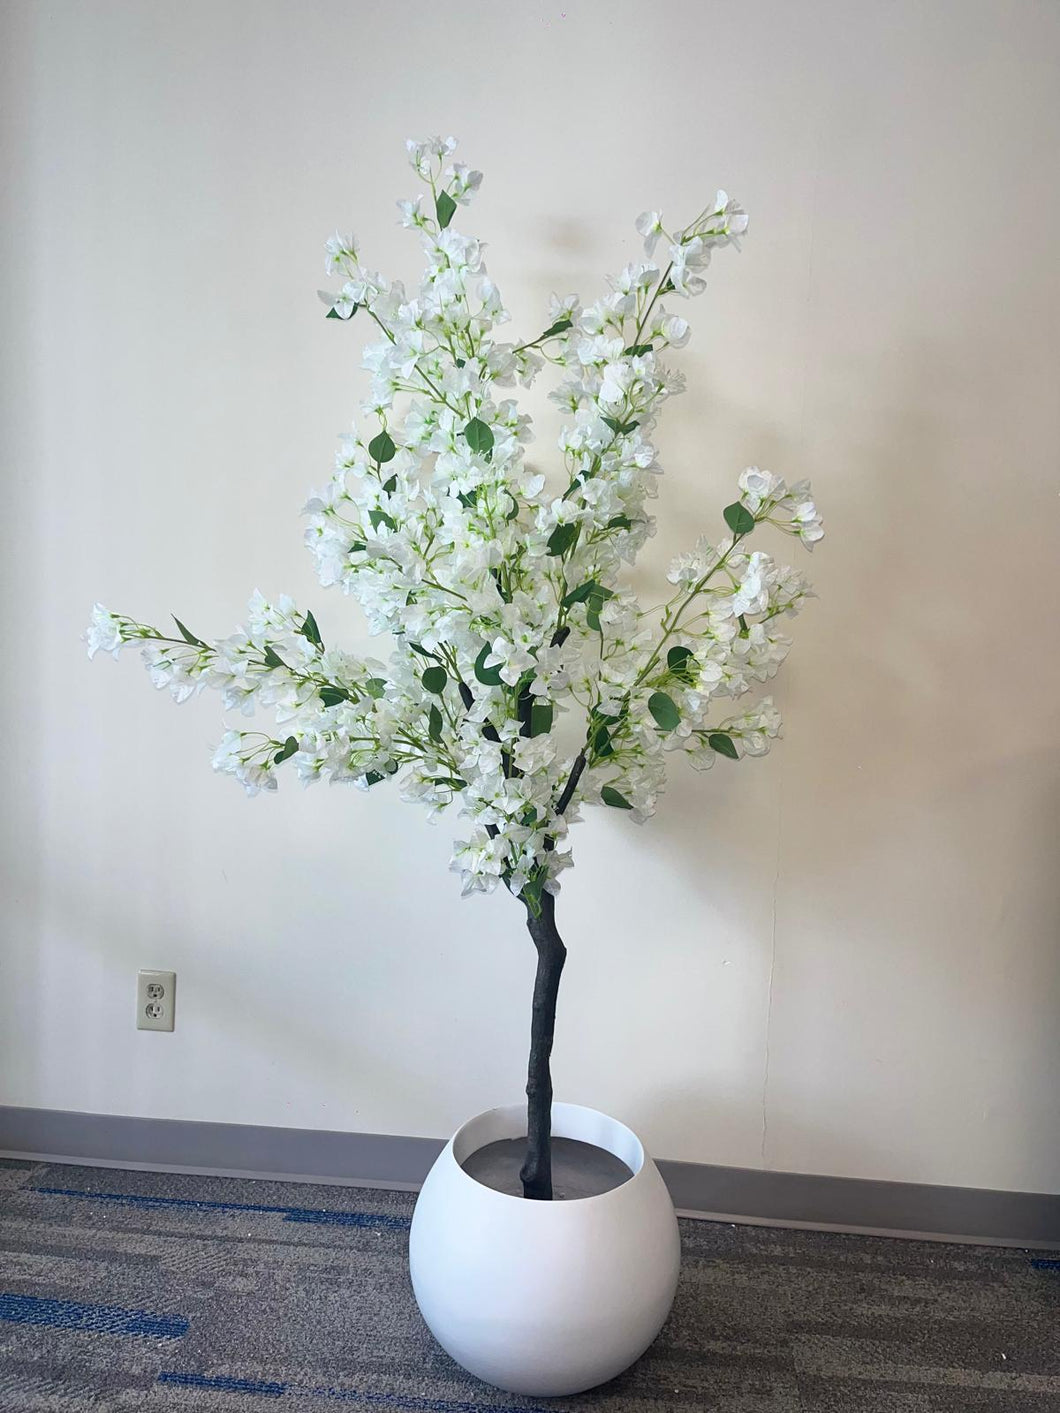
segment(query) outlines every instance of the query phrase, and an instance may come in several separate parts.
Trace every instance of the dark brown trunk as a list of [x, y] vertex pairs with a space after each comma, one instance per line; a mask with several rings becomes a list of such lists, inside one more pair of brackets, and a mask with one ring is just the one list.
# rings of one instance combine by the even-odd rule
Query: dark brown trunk
[[530, 1054], [527, 1085], [528, 1113], [528, 1139], [526, 1159], [520, 1173], [525, 1199], [552, 1200], [551, 1151], [551, 1117], [552, 1091], [550, 1060], [554, 1034], [557, 996], [566, 950], [555, 925], [555, 900], [552, 894], [542, 892], [539, 918], [528, 912], [527, 924], [537, 952], [537, 966], [533, 999]]

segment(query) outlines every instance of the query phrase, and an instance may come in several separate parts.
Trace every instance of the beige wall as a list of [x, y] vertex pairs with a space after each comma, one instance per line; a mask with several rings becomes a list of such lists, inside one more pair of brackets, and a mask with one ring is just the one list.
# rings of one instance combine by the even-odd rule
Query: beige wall
[[[535, 333], [550, 289], [591, 291], [638, 248], [631, 220], [647, 205], [690, 216], [720, 182], [753, 213], [745, 253], [717, 260], [683, 361], [692, 391], [670, 405], [660, 444], [668, 469], [649, 571], [716, 518], [744, 464], [813, 477], [830, 535], [810, 565], [819, 589], [778, 689], [788, 736], [771, 758], [699, 777], [678, 767], [657, 821], [642, 831], [605, 810], [581, 826], [561, 908], [570, 949], [555, 1066], [558, 1093], [626, 1117], [661, 1157], [1050, 1192], [1060, 1188], [1057, 675], [1060, 11], [1048, 0], [857, 3], [385, 3], [61, 3], [7, 7], [12, 180], [5, 182], [14, 339], [5, 340], [3, 807], [6, 867], [0, 1009], [1, 1102], [135, 1114], [438, 1135], [521, 1089], [533, 955], [510, 897], [464, 902], [446, 868], [452, 832], [390, 798], [320, 788], [251, 801], [207, 764], [221, 724], [213, 697], [179, 709], [152, 693], [135, 660], [87, 664], [78, 640], [91, 602], [227, 632], [254, 586], [311, 603], [326, 634], [356, 633], [351, 603], [316, 588], [297, 513], [362, 394], [351, 330], [324, 323], [315, 296], [325, 235], [349, 224], [385, 268], [411, 276], [417, 255], [391, 204], [412, 189], [401, 146], [406, 135], [453, 131], [487, 179], [473, 218], [520, 329]], [[169, 1038], [132, 1029], [133, 974], [145, 964], [179, 971], [178, 1030]]]

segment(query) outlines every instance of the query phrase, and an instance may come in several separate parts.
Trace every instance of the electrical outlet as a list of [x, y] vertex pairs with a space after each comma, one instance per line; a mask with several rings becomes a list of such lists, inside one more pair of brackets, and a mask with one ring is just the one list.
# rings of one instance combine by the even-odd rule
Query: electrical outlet
[[137, 977], [137, 1030], [173, 1031], [175, 1010], [175, 973], [171, 971], [139, 970]]

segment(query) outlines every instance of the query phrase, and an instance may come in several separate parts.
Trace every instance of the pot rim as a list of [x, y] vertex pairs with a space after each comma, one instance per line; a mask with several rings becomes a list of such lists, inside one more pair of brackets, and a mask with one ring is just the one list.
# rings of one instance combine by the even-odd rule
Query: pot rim
[[639, 1137], [621, 1121], [588, 1106], [556, 1101], [552, 1106], [552, 1132], [555, 1137], [566, 1137], [591, 1143], [618, 1158], [631, 1169], [629, 1178], [603, 1193], [555, 1202], [536, 1202], [491, 1188], [467, 1172], [462, 1164], [470, 1155], [492, 1142], [509, 1137], [526, 1137], [526, 1104], [494, 1107], [471, 1117], [459, 1127], [447, 1145], [445, 1153], [462, 1180], [490, 1198], [518, 1204], [520, 1210], [569, 1211], [583, 1204], [618, 1200], [643, 1178], [651, 1162]]

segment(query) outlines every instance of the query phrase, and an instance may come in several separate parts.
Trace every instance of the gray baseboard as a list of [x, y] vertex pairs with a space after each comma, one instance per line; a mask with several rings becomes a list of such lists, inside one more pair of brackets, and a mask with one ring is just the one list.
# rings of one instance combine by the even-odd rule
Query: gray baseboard
[[[0, 1156], [96, 1166], [200, 1173], [417, 1190], [444, 1142], [440, 1139], [158, 1119], [0, 1106]], [[1060, 1248], [1060, 1195], [1041, 1194], [790, 1173], [663, 1160], [657, 1163], [681, 1214], [714, 1220], [1047, 1249]]]
[[282, 1178], [287, 1180], [417, 1190], [444, 1144], [444, 1140], [237, 1124], [145, 1118], [0, 1106], [0, 1156], [41, 1158], [91, 1165], [202, 1173], [228, 1176]]

